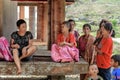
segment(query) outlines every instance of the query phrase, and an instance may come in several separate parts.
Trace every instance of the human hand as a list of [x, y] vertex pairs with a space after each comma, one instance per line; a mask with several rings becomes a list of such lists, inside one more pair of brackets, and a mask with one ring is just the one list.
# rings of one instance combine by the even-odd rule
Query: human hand
[[17, 49], [21, 47], [17, 44], [15, 44], [15, 48], [17, 48]]

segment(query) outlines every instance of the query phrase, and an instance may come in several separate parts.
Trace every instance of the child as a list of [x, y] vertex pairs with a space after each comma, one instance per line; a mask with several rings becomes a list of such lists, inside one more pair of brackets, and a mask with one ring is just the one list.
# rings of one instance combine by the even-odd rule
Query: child
[[114, 67], [114, 68], [112, 72], [112, 80], [120, 80], [120, 67], [119, 69], [120, 63], [120, 55], [113, 55], [111, 58], [111, 66]]
[[103, 80], [103, 78], [98, 75], [97, 75], [99, 71], [97, 65], [95, 64], [91, 64], [89, 67], [89, 77], [85, 80]]
[[112, 39], [110, 35], [112, 28], [112, 24], [108, 22], [103, 24], [101, 30], [102, 28], [102, 33], [103, 37], [101, 41], [98, 45], [97, 47], [96, 45], [96, 51], [97, 53], [96, 60], [99, 71], [99, 75], [105, 80], [110, 80], [111, 78], [111, 72], [110, 74], [111, 67], [111, 63], [110, 65], [111, 61], [111, 57], [112, 53], [113, 43]]

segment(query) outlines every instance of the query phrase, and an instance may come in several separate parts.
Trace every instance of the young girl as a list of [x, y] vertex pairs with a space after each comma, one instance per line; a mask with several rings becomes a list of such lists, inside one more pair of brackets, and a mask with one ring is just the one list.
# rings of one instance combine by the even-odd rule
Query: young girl
[[120, 80], [120, 55], [113, 55], [111, 58], [111, 66], [114, 68], [112, 72], [112, 80]]
[[102, 26], [102, 33], [103, 37], [101, 41], [98, 46], [96, 46], [97, 55], [96, 58], [97, 56], [96, 60], [97, 58], [96, 62], [97, 60], [97, 65], [99, 69], [99, 74], [102, 78], [103, 77], [104, 80], [110, 80], [111, 78], [110, 70], [111, 64], [110, 65], [111, 59], [113, 44], [113, 42], [111, 36], [110, 35], [112, 28], [112, 24], [108, 22], [106, 24], [105, 22]]
[[70, 22], [71, 29], [71, 33], [73, 33], [75, 37], [76, 41], [77, 42], [78, 42], [79, 34], [74, 28], [75, 28], [75, 24], [76, 25], [74, 20], [70, 19], [67, 21]]
[[53, 44], [52, 47], [51, 55], [52, 59], [56, 62], [68, 62], [79, 61], [79, 52], [77, 48], [76, 47], [76, 43], [74, 35], [71, 33], [70, 32], [70, 23], [68, 21], [64, 21], [66, 22], [63, 22], [61, 26], [62, 26], [62, 31], [61, 32], [63, 33], [58, 34], [57, 39], [57, 40], [56, 44]]
[[86, 61], [90, 63], [90, 62], [92, 58], [93, 48], [94, 37], [90, 34], [91, 30], [91, 26], [88, 24], [84, 24], [83, 26], [83, 30], [84, 34], [81, 36], [80, 37], [78, 42], [79, 46], [78, 45], [80, 53], [80, 54]]
[[102, 80], [104, 79], [100, 76], [98, 74], [99, 71], [97, 65], [95, 64], [91, 64], [89, 67], [89, 75], [88, 73], [89, 77], [84, 80]]

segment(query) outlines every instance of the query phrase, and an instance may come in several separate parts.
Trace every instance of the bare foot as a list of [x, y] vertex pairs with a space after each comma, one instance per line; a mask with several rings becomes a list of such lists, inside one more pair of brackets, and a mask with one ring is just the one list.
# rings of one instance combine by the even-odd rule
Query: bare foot
[[69, 63], [73, 64], [75, 63], [75, 62], [74, 60]]
[[61, 63], [68, 63], [70, 61], [62, 60], [61, 59]]
[[17, 75], [19, 75], [23, 72], [21, 71], [23, 70], [19, 69], [18, 68]]
[[61, 63], [67, 62], [65, 60], [61, 60]]

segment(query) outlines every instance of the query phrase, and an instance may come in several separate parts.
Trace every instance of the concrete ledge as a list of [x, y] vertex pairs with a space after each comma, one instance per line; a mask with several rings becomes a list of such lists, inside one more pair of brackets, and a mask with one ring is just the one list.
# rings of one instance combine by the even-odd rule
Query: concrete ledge
[[[52, 62], [48, 57], [42, 61], [38, 60], [40, 61], [31, 60], [33, 61], [27, 62], [22, 62], [22, 69], [23, 71], [21, 75], [27, 76], [27, 75], [31, 76], [33, 75], [37, 76], [42, 75], [69, 75], [78, 74], [82, 74], [87, 73], [88, 69], [88, 63], [86, 62], [81, 58], [79, 62], [73, 63], [58, 63]], [[16, 68], [14, 63], [12, 62], [0, 62], [0, 75], [16, 75]]]

